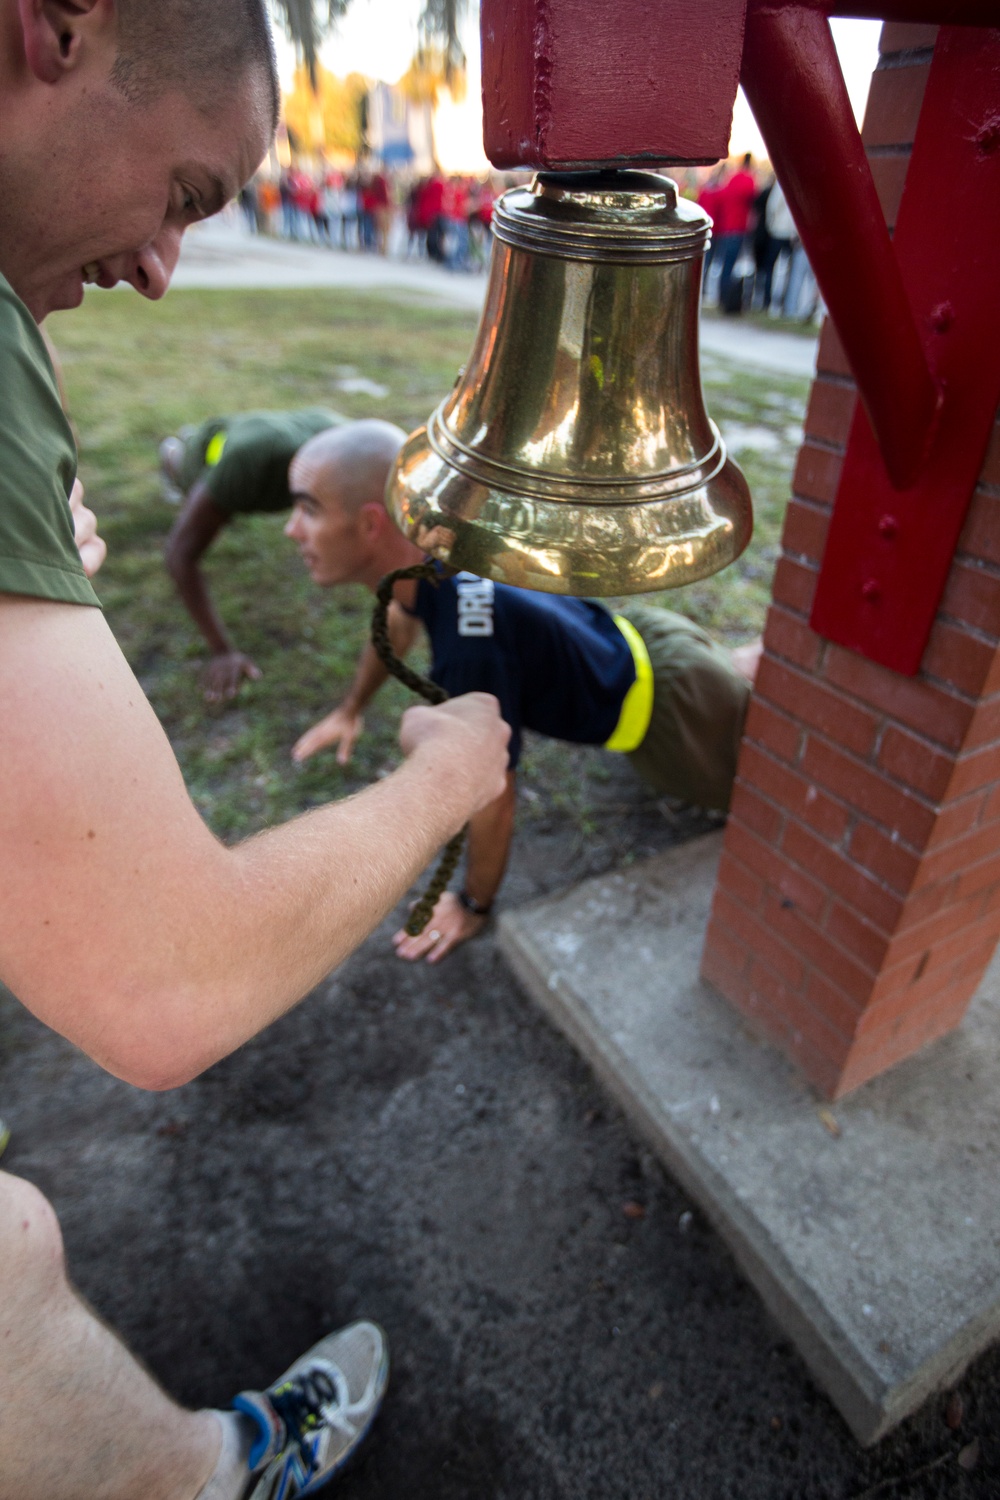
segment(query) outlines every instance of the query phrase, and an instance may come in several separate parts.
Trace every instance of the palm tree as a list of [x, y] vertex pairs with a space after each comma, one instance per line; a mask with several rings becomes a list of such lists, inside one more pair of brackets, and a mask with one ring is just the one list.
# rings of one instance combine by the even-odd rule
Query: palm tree
[[[351, 0], [272, 0], [279, 19], [305, 62], [314, 88], [316, 84], [316, 68], [319, 45], [327, 31], [348, 9]], [[448, 81], [464, 70], [465, 56], [459, 38], [459, 25], [467, 7], [468, 0], [423, 0], [420, 22], [421, 39], [427, 46], [438, 45], [443, 50], [445, 74]]]

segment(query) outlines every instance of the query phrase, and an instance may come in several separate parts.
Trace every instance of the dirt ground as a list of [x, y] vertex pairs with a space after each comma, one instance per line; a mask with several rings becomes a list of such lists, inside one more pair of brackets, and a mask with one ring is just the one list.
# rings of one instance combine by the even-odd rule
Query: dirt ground
[[[1000, 1349], [987, 1354], [961, 1381], [948, 1426], [943, 1394], [873, 1451], [861, 1451], [708, 1226], [664, 1172], [573, 1051], [520, 994], [488, 934], [436, 969], [405, 967], [390, 953], [390, 922], [293, 1014], [182, 1091], [148, 1096], [108, 1077], [4, 997], [0, 998], [0, 1110], [14, 1130], [4, 1166], [35, 1181], [58, 1207], [75, 1282], [180, 1400], [223, 1406], [237, 1389], [265, 1383], [326, 1330], [361, 1315], [386, 1326], [394, 1359], [390, 1393], [363, 1454], [332, 1493], [353, 1500], [852, 1500], [1000, 1496]], [[525, 818], [503, 899], [518, 903], [705, 828], [695, 815], [669, 816], [619, 762], [601, 788], [602, 816], [584, 837], [568, 817]]]

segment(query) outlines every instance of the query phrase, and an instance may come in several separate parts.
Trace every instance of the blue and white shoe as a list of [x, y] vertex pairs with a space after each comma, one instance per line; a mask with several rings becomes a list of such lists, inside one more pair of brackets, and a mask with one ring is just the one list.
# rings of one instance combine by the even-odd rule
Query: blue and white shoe
[[255, 1479], [246, 1500], [292, 1500], [315, 1493], [342, 1468], [364, 1438], [376, 1414], [388, 1382], [388, 1349], [385, 1335], [377, 1325], [362, 1320], [324, 1338], [290, 1367], [277, 1382], [263, 1392], [243, 1392], [232, 1402], [234, 1409], [252, 1420], [258, 1432], [249, 1456], [249, 1468]]

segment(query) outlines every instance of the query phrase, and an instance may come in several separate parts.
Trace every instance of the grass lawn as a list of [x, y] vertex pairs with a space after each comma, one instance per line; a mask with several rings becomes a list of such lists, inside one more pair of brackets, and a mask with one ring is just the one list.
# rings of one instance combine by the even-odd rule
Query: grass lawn
[[[282, 517], [238, 518], [209, 553], [208, 570], [217, 602], [237, 642], [263, 667], [263, 680], [245, 687], [234, 707], [207, 709], [198, 682], [206, 652], [162, 565], [162, 546], [176, 512], [160, 498], [156, 453], [158, 440], [180, 426], [219, 412], [325, 404], [351, 417], [378, 415], [409, 429], [421, 423], [451, 384], [471, 345], [476, 319], [467, 312], [331, 291], [183, 291], [154, 306], [128, 293], [90, 294], [81, 309], [52, 318], [48, 326], [62, 357], [70, 407], [81, 438], [80, 474], [109, 545], [109, 558], [97, 581], [108, 619], [174, 745], [196, 803], [218, 835], [230, 840], [361, 785], [394, 765], [398, 714], [413, 698], [391, 682], [373, 706], [352, 766], [342, 771], [328, 755], [298, 769], [287, 755], [297, 735], [343, 694], [368, 627], [370, 600], [363, 590], [318, 591], [304, 574], [296, 550], [281, 534]], [[654, 596], [735, 644], [762, 628], [808, 382], [740, 370], [712, 356], [702, 363], [709, 411], [728, 438], [752, 488], [756, 517], [755, 540], [734, 568], [687, 590]], [[586, 789], [557, 746], [535, 742], [521, 763], [541, 805], [586, 820]], [[386, 390], [384, 397], [342, 390], [339, 382], [361, 376]], [[593, 754], [593, 776], [601, 778], [601, 755]]]

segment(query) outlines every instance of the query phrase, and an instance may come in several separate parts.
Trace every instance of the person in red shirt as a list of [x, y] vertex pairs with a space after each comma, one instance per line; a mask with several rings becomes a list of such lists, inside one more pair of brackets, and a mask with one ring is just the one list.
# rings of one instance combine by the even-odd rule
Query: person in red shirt
[[372, 216], [376, 248], [378, 253], [384, 256], [387, 252], [387, 248], [391, 214], [391, 202], [388, 180], [382, 172], [376, 171], [372, 177], [367, 190], [367, 207]]
[[719, 306], [728, 310], [733, 270], [749, 227], [752, 206], [757, 193], [757, 183], [751, 170], [752, 158], [750, 153], [745, 154], [741, 167], [726, 180], [718, 194], [716, 220], [719, 231], [719, 253], [721, 257], [721, 270], [719, 284]]
[[435, 172], [427, 181], [422, 192], [419, 211], [420, 221], [426, 231], [426, 246], [428, 258], [443, 264], [444, 258], [443, 240], [444, 236], [444, 207], [445, 185], [440, 173]]
[[697, 203], [713, 222], [712, 237], [705, 255], [703, 270], [703, 295], [707, 294], [710, 271], [719, 254], [719, 240], [722, 230], [718, 221], [720, 210], [722, 167], [716, 167], [702, 186], [697, 196]]

